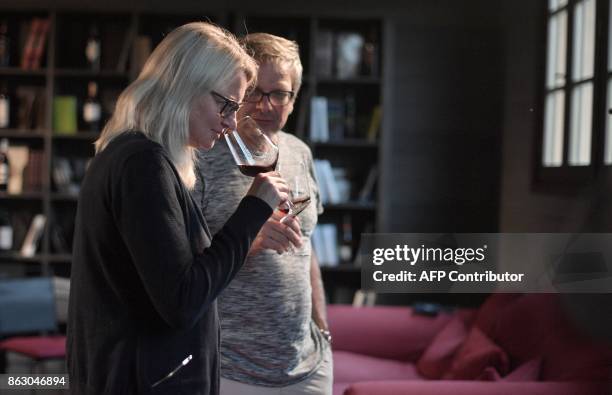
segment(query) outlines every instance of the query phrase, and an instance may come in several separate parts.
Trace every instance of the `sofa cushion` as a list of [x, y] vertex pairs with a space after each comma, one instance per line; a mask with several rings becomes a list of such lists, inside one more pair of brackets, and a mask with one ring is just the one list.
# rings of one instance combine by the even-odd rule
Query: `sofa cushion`
[[432, 339], [451, 318], [449, 314], [440, 314], [434, 318], [415, 314], [411, 308], [391, 306], [381, 306], [356, 308], [346, 305], [329, 305], [328, 310], [329, 327], [334, 339], [332, 346], [334, 350], [348, 351], [381, 358], [386, 358], [404, 361], [416, 361], [430, 343]]
[[470, 380], [478, 378], [487, 367], [495, 368], [501, 375], [505, 375], [508, 371], [509, 367], [508, 355], [477, 327], [473, 327], [470, 332], [466, 340], [453, 359], [450, 369], [443, 378], [465, 380]]
[[448, 323], [435, 337], [422, 355], [417, 364], [417, 369], [420, 374], [429, 379], [439, 379], [450, 367], [455, 354], [467, 337], [468, 331], [469, 317], [463, 314], [458, 313]]
[[416, 369], [415, 364], [408, 362], [403, 362], [367, 356], [350, 352], [342, 351], [333, 351], [334, 367], [334, 381], [340, 383], [344, 382], [349, 383], [360, 381], [375, 380], [407, 380], [422, 379]]
[[340, 383], [335, 380], [334, 379], [333, 388], [333, 395], [343, 395], [345, 391], [351, 384], [352, 383]]

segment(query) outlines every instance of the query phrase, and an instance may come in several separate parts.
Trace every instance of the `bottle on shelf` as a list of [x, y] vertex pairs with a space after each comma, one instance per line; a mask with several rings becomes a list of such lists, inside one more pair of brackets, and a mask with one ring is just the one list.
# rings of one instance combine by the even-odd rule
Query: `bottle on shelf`
[[5, 210], [0, 210], [0, 251], [7, 251], [12, 249], [13, 245], [13, 228], [11, 224], [9, 212]]
[[87, 130], [93, 132], [100, 132], [101, 110], [101, 106], [100, 102], [98, 98], [98, 86], [96, 82], [90, 81], [87, 88], [88, 94], [87, 98], [84, 103], [83, 108], [83, 120], [87, 126]]
[[10, 97], [7, 86], [5, 82], [0, 85], [0, 129], [5, 129], [10, 127]]
[[97, 24], [93, 23], [90, 28], [90, 30], [85, 49], [85, 55], [90, 69], [96, 72], [100, 70], [101, 45], [98, 30]]
[[4, 18], [0, 23], [0, 67], [8, 67], [10, 64], [10, 48], [11, 50], [10, 44], [11, 44], [9, 35], [8, 30], [8, 21]]
[[0, 191], [4, 192], [8, 190], [9, 179], [10, 173], [10, 166], [9, 162], [8, 153], [9, 143], [7, 138], [0, 139]]

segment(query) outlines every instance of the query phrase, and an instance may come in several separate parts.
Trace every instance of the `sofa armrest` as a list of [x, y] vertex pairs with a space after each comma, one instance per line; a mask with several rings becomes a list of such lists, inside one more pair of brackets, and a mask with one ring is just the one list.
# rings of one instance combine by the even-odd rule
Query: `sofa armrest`
[[433, 338], [450, 319], [451, 314], [442, 313], [435, 317], [416, 315], [411, 308], [386, 306], [364, 307], [357, 308], [346, 305], [328, 305], [328, 320], [333, 339], [332, 345], [334, 350], [347, 351], [382, 358], [387, 358], [406, 361], [416, 361]]
[[425, 381], [407, 380], [405, 381], [379, 381], [361, 382], [353, 384], [345, 391], [343, 395], [514, 395], [518, 394], [531, 395], [609, 395], [611, 388], [609, 383], [565, 382], [495, 382], [442, 380], [438, 381]]

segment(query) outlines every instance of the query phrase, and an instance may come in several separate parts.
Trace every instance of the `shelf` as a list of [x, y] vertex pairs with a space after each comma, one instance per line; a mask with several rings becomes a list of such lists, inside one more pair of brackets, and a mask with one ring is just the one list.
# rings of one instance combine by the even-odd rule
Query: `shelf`
[[0, 253], [0, 262], [5, 263], [13, 262], [20, 263], [39, 263], [43, 261], [44, 255], [36, 255], [32, 257], [25, 257], [21, 256], [19, 252], [15, 251], [10, 252], [4, 252]]
[[342, 140], [321, 142], [314, 142], [310, 143], [316, 148], [349, 148], [370, 149], [374, 149], [378, 148], [378, 143], [375, 141], [371, 141], [363, 139], [346, 139]]
[[38, 254], [31, 257], [24, 257], [17, 251], [12, 251], [10, 252], [4, 252], [0, 253], [0, 262], [3, 263], [11, 262], [22, 263], [40, 263], [44, 261], [51, 263], [70, 263], [72, 259], [72, 254]]
[[79, 201], [78, 200], [78, 194], [66, 193], [52, 193], [51, 196], [51, 200], [54, 201], [75, 202]]
[[51, 263], [71, 263], [72, 259], [72, 255], [70, 254], [51, 254], [47, 255], [47, 260]]
[[322, 272], [327, 273], [359, 273], [361, 272], [361, 268], [351, 263], [342, 263], [337, 266], [326, 266], [324, 265], [320, 267]]
[[85, 69], [56, 69], [54, 73], [55, 77], [73, 77], [77, 78], [106, 79], [128, 79], [129, 77], [128, 73], [124, 72], [120, 72], [111, 70], [93, 71]]
[[326, 77], [315, 77], [317, 83], [322, 84], [343, 84], [366, 85], [373, 85], [381, 83], [381, 78], [377, 76], [357, 76], [359, 77], [348, 78]]
[[7, 76], [34, 76], [41, 77], [46, 75], [47, 71], [46, 69], [30, 70], [26, 70], [19, 67], [0, 67], [0, 75]]
[[343, 202], [345, 203], [327, 204], [324, 205], [324, 211], [353, 211], [372, 212], [376, 212], [376, 204], [372, 202], [363, 203], [361, 202]]
[[47, 130], [38, 130], [16, 129], [0, 129], [0, 138], [6, 137], [4, 138], [23, 139], [43, 139], [45, 135], [50, 132]]
[[78, 131], [74, 134], [53, 134], [52, 137], [55, 140], [96, 140], [100, 136], [100, 132], [92, 132]]
[[18, 194], [10, 194], [6, 192], [0, 192], [0, 200], [11, 200], [15, 201], [36, 200], [42, 200], [43, 196], [42, 192], [25, 192]]

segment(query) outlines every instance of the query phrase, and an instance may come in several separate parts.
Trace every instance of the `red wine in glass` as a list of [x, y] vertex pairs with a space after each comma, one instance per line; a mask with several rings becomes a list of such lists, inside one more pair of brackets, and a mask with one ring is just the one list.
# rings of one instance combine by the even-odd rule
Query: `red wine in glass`
[[236, 130], [224, 130], [223, 135], [228, 147], [237, 166], [242, 174], [253, 177], [260, 173], [274, 170], [278, 159], [278, 148], [261, 130], [255, 121], [251, 118], [247, 116], [238, 121]]
[[296, 216], [302, 212], [310, 203], [310, 196], [303, 197], [299, 197], [291, 200], [292, 207], [290, 211], [290, 209], [287, 204], [278, 209], [285, 214], [287, 214], [291, 211], [291, 215]]
[[269, 172], [275, 170], [277, 162], [272, 163], [274, 164], [268, 166], [248, 165], [238, 165], [238, 167], [241, 173], [246, 176], [255, 177], [257, 174], [262, 173]]

